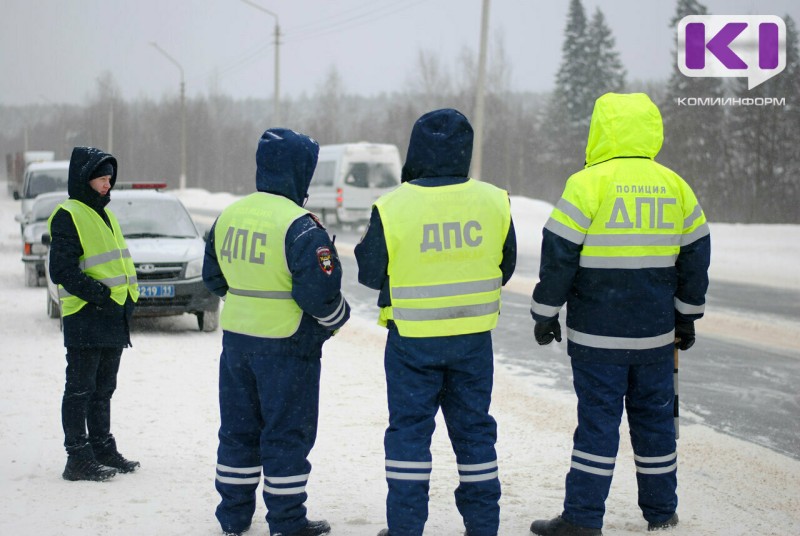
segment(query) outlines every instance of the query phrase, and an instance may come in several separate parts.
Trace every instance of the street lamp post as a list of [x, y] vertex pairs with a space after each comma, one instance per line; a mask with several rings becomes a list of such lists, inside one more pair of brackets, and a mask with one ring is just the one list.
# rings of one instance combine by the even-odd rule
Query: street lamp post
[[271, 16], [275, 19], [274, 34], [274, 46], [275, 50], [274, 67], [274, 122], [276, 126], [280, 126], [281, 120], [280, 114], [279, 75], [279, 43], [280, 31], [278, 15], [271, 11], [249, 0], [241, 0], [245, 3]]
[[186, 144], [186, 121], [185, 98], [185, 91], [184, 72], [181, 65], [155, 42], [149, 43], [155, 48], [166, 58], [180, 70], [180, 96], [181, 118], [181, 168], [179, 182], [179, 189], [186, 189], [186, 169], [187, 165]]

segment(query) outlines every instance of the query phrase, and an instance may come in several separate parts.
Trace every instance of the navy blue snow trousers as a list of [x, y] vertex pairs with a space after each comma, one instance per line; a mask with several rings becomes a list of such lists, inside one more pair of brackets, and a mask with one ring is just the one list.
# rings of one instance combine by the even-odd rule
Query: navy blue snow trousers
[[466, 335], [429, 338], [413, 338], [400, 336], [396, 329], [390, 329], [385, 350], [385, 366], [388, 394], [389, 424], [384, 437], [387, 489], [387, 521], [391, 536], [421, 536], [428, 516], [428, 495], [432, 465], [430, 447], [437, 411], [441, 408], [456, 458], [460, 482], [455, 490], [455, 502], [470, 536], [495, 536], [499, 526], [499, 500], [501, 493], [495, 448], [496, 436], [496, 423], [489, 413], [493, 381], [493, 352], [490, 332]]
[[566, 478], [566, 493], [562, 517], [574, 524], [594, 528], [602, 528], [606, 500], [613, 476], [620, 437], [619, 432], [624, 403], [627, 414], [637, 474], [638, 503], [647, 521], [656, 523], [669, 519], [677, 508], [677, 460], [673, 405], [674, 393], [672, 360], [646, 364], [627, 365], [589, 362], [572, 359], [573, 381], [578, 400], [578, 424], [574, 434], [571, 467]]
[[271, 533], [290, 533], [306, 526], [305, 488], [311, 469], [307, 457], [315, 442], [317, 430], [321, 363], [319, 357], [241, 352], [224, 346], [220, 360], [219, 379], [220, 425], [215, 486], [222, 499], [215, 512], [223, 531], [240, 532], [250, 526], [256, 503], [256, 492], [263, 472], [263, 499], [268, 511], [266, 517]]

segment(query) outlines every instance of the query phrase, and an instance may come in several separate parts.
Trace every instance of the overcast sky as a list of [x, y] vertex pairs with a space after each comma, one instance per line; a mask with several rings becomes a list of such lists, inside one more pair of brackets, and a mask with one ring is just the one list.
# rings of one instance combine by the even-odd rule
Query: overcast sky
[[[0, 7], [0, 104], [85, 103], [97, 90], [97, 78], [108, 71], [125, 99], [174, 97], [179, 91], [179, 69], [149, 44], [154, 41], [183, 67], [189, 97], [217, 92], [237, 97], [273, 97], [274, 77], [273, 18], [239, 0], [2, 0]], [[340, 72], [347, 93], [371, 95], [407, 88], [420, 50], [436, 55], [449, 70], [453, 68], [463, 47], [478, 50], [482, 0], [252, 0], [278, 15], [282, 34], [280, 50], [280, 88], [282, 98], [315, 93], [333, 65]], [[551, 89], [559, 61], [569, 0], [491, 0], [489, 22], [492, 36], [501, 34], [512, 70], [511, 85], [515, 91], [543, 91]], [[583, 0], [589, 17], [599, 5], [615, 35], [629, 80], [666, 79], [672, 70], [675, 34], [668, 26], [676, 5], [672, 0]], [[789, 15], [800, 23], [800, 3], [796, 0], [701, 0], [711, 14], [750, 14]]]

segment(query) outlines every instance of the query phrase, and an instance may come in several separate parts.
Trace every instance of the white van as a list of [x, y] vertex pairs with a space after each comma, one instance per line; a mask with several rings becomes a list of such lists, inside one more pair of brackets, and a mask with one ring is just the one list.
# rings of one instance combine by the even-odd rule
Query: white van
[[372, 205], [377, 198], [400, 185], [401, 162], [398, 148], [394, 145], [361, 142], [321, 146], [317, 166], [308, 191], [309, 197], [305, 207], [320, 216], [324, 222], [336, 224], [365, 222], [369, 220]]

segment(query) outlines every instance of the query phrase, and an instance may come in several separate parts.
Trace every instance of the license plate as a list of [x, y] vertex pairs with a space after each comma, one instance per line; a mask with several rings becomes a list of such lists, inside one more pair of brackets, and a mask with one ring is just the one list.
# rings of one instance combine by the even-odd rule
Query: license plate
[[140, 297], [149, 298], [171, 298], [175, 296], [175, 289], [174, 285], [143, 285], [139, 284], [139, 291]]

